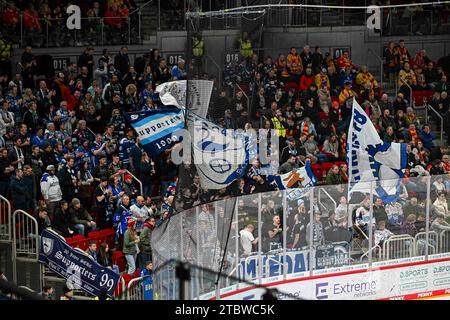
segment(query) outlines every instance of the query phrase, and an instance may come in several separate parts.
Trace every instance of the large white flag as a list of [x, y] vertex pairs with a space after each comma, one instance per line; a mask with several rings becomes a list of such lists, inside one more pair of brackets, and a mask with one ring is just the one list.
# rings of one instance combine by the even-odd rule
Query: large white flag
[[188, 109], [201, 117], [206, 118], [213, 86], [213, 81], [205, 80], [179, 80], [164, 83], [156, 87], [155, 91], [159, 94], [161, 102], [165, 105], [173, 105], [182, 109], [186, 109], [186, 88], [188, 85], [188, 99], [189, 97]]
[[216, 190], [226, 187], [236, 180], [242, 177], [249, 162], [249, 141], [251, 137], [240, 134], [232, 130], [227, 130], [192, 113], [188, 113], [187, 118], [187, 125], [191, 135], [194, 162], [203, 188]]
[[367, 193], [370, 191], [371, 181], [378, 181], [373, 186], [377, 194], [386, 202], [396, 201], [400, 192], [400, 178], [404, 176], [402, 170], [406, 168], [407, 163], [406, 144], [402, 143], [392, 143], [384, 142], [379, 136], [371, 120], [354, 98], [353, 103], [352, 116], [349, 128], [347, 146], [347, 159], [349, 166], [349, 193], [357, 191]]

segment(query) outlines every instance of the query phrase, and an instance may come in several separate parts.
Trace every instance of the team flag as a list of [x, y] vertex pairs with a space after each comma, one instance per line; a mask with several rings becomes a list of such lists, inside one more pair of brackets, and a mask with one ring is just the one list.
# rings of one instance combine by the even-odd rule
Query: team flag
[[403, 176], [402, 170], [406, 168], [407, 162], [406, 144], [402, 143], [394, 143], [384, 142], [379, 136], [371, 120], [354, 98], [351, 121], [348, 134], [347, 149], [347, 160], [349, 164], [349, 198], [352, 193], [357, 191], [367, 193], [370, 189], [371, 181], [377, 181], [374, 185], [375, 192], [381, 197], [384, 202], [393, 202], [398, 199], [400, 192], [400, 180]]
[[241, 135], [233, 130], [227, 130], [215, 124], [200, 117], [193, 113], [189, 113], [187, 117], [187, 125], [191, 135], [192, 147], [194, 162], [203, 188], [216, 190], [226, 187], [236, 180], [243, 176], [250, 157], [249, 147], [250, 143], [250, 136]]
[[289, 200], [296, 200], [304, 196], [309, 190], [313, 186], [318, 182], [312, 170], [310, 161], [307, 160], [304, 167], [292, 170], [291, 172], [281, 175], [268, 175], [267, 180], [270, 184], [274, 185], [278, 190], [284, 190], [289, 189], [287, 194]]
[[127, 113], [125, 113], [125, 116], [130, 125], [134, 128], [140, 138], [140, 142], [149, 156], [156, 156], [172, 146], [179, 141], [179, 136], [177, 135], [177, 131], [185, 127], [183, 110], [173, 106], [168, 106], [162, 109]]

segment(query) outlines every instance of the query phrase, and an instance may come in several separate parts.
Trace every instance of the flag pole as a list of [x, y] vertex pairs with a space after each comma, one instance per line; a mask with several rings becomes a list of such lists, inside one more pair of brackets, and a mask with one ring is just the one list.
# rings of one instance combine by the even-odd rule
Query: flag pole
[[348, 177], [347, 198], [347, 211], [349, 215], [349, 216], [351, 220], [351, 214], [349, 211], [350, 204], [351, 188], [352, 175], [353, 167], [352, 162], [351, 147], [353, 143], [352, 137], [353, 127], [354, 113], [355, 101], [355, 97], [353, 97], [352, 110], [352, 114], [351, 118], [347, 135], [347, 141], [346, 150], [348, 166]]

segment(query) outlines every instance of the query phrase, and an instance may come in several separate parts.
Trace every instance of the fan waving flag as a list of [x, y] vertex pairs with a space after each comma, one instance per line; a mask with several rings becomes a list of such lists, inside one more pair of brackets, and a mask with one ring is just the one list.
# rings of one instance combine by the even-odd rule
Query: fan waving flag
[[142, 145], [147, 153], [152, 156], [156, 156], [174, 145], [179, 139], [177, 131], [184, 128], [184, 117], [183, 110], [172, 106], [169, 106], [162, 109], [136, 112], [129, 113], [125, 113], [126, 119], [129, 123], [136, 131]]
[[317, 183], [317, 180], [312, 170], [311, 165], [309, 160], [307, 160], [304, 167], [297, 169], [295, 169], [288, 173], [281, 175], [268, 175], [267, 180], [270, 184], [274, 185], [278, 190], [293, 189], [288, 192], [288, 196], [289, 200], [295, 200], [301, 197], [309, 191], [309, 189]]
[[385, 202], [393, 202], [398, 199], [400, 192], [400, 180], [403, 176], [403, 170], [407, 165], [406, 143], [394, 143], [384, 142], [379, 136], [371, 120], [354, 98], [353, 103], [352, 116], [348, 133], [347, 154], [347, 160], [349, 164], [349, 184], [350, 182], [349, 194], [358, 191], [367, 193], [370, 189], [370, 181], [376, 181], [374, 188], [379, 197]]

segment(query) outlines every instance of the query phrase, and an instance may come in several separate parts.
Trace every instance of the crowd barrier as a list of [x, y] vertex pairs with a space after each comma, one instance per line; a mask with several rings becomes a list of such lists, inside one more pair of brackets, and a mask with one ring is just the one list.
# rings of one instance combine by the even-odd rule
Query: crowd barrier
[[0, 241], [11, 241], [11, 206], [10, 201], [1, 195], [0, 196]]

